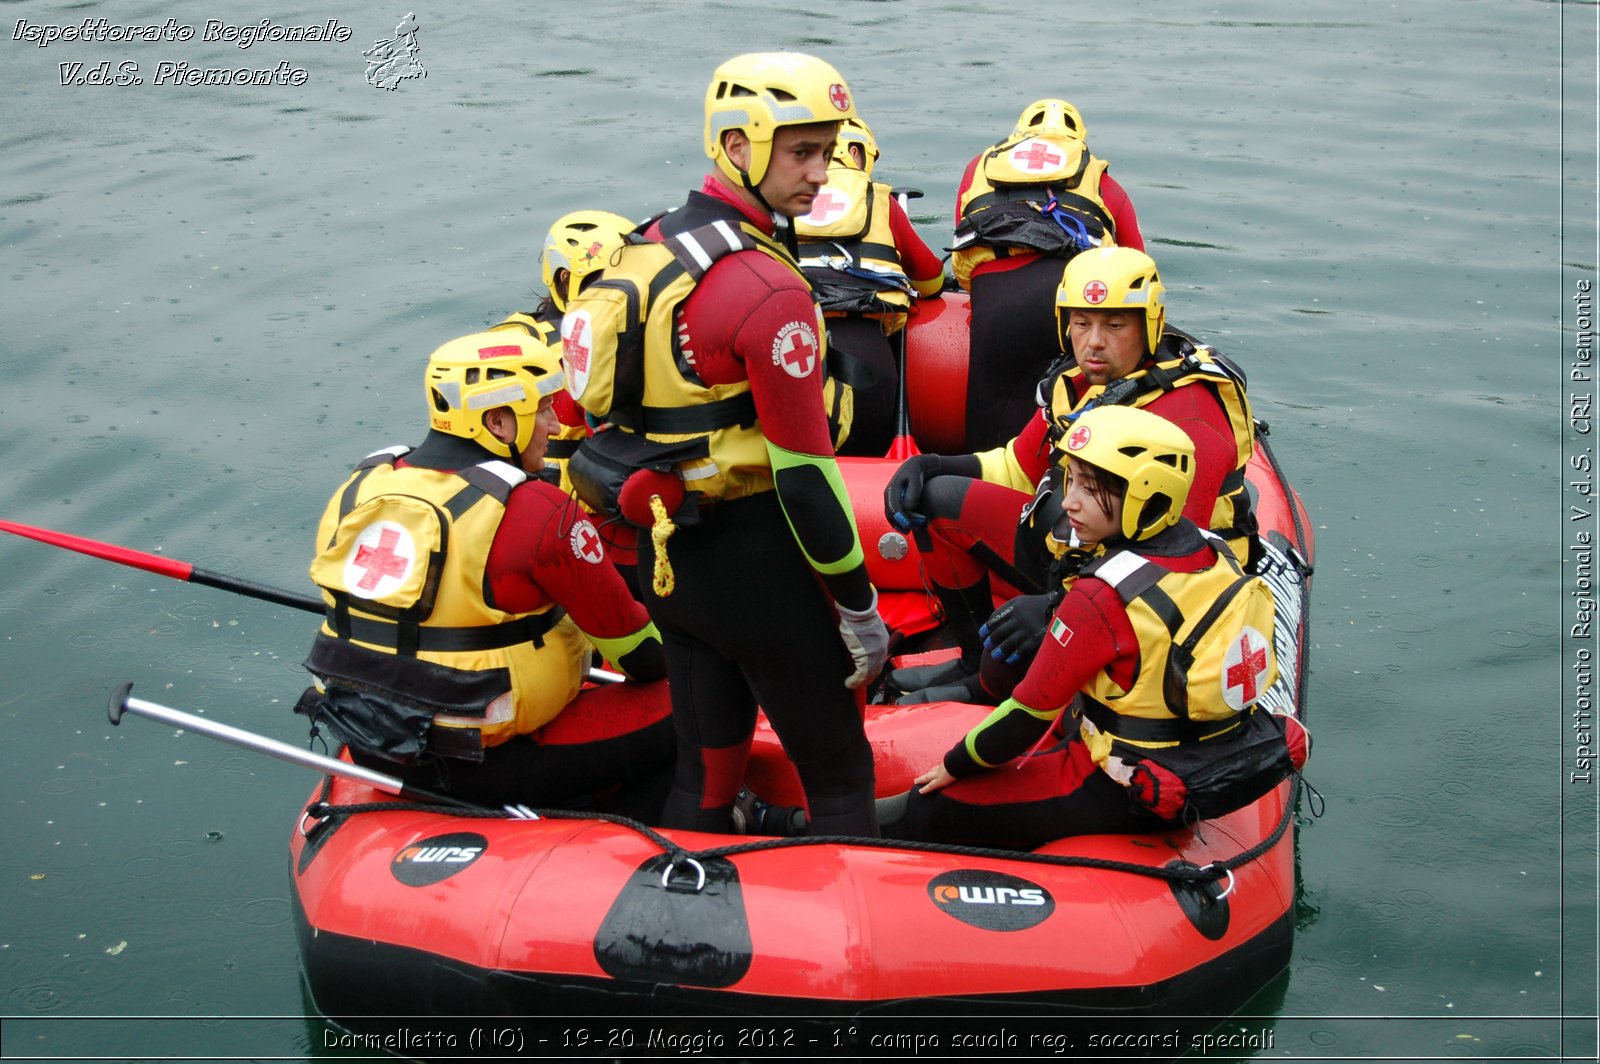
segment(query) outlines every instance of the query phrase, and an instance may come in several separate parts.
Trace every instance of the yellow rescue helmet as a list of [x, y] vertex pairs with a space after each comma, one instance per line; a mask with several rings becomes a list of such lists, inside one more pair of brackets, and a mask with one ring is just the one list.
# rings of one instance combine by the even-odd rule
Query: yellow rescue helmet
[[[431, 354], [424, 376], [431, 427], [439, 432], [476, 441], [498, 457], [514, 459], [532, 442], [539, 402], [566, 386], [559, 350], [533, 337], [518, 337], [504, 330], [475, 333], [447, 342]], [[483, 413], [499, 407], [508, 407], [517, 415], [517, 437], [513, 446], [498, 440], [483, 424]]]
[[1145, 409], [1122, 406], [1095, 406], [1077, 416], [1061, 442], [1058, 461], [1064, 468], [1071, 457], [1126, 481], [1121, 521], [1123, 535], [1130, 540], [1145, 540], [1180, 520], [1194, 477], [1194, 444], [1185, 432], [1164, 418]]
[[[557, 308], [564, 313], [571, 297], [577, 294], [584, 278], [594, 271], [604, 267], [624, 241], [625, 236], [635, 228], [635, 223], [620, 215], [600, 210], [579, 210], [559, 217], [548, 232], [541, 254], [541, 270], [543, 282]], [[564, 270], [567, 275], [563, 278], [559, 272]]]
[[1049, 133], [1064, 135], [1079, 140], [1086, 140], [1086, 127], [1080, 114], [1074, 105], [1062, 99], [1048, 98], [1033, 102], [1022, 110], [1012, 136]]
[[1154, 260], [1138, 249], [1114, 246], [1104, 246], [1082, 251], [1067, 262], [1056, 296], [1056, 312], [1062, 352], [1071, 350], [1068, 327], [1072, 309], [1137, 311], [1144, 316], [1146, 348], [1152, 356], [1158, 348], [1164, 325], [1164, 287]]
[[[834, 159], [861, 170], [870, 176], [880, 153], [874, 136], [866, 121], [858, 116], [846, 119], [840, 125]], [[858, 163], [850, 151], [852, 145], [860, 146], [862, 160]]]
[[[723, 174], [751, 189], [758, 185], [768, 170], [775, 129], [785, 126], [841, 121], [857, 117], [852, 94], [843, 78], [832, 65], [816, 57], [799, 53], [772, 52], [742, 54], [726, 61], [715, 70], [705, 98], [704, 148]], [[749, 169], [742, 171], [728, 158], [723, 146], [723, 134], [734, 129], [741, 130], [750, 143]]]

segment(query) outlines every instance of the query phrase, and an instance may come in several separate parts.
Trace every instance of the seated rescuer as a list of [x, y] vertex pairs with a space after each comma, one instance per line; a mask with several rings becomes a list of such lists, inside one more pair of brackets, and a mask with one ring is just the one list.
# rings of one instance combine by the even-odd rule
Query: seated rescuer
[[[622, 784], [617, 811], [645, 819], [656, 816], [670, 776], [675, 746], [660, 635], [609, 564], [592, 523], [569, 497], [536, 476], [557, 421], [551, 405], [565, 378], [557, 354], [537, 340], [495, 330], [455, 339], [433, 352], [425, 373], [431, 432], [418, 448], [396, 447], [370, 455], [330, 500], [319, 528], [312, 578], [322, 589], [328, 613], [306, 663], [324, 691], [302, 700], [302, 709], [349, 746], [354, 761], [400, 775], [405, 781], [483, 804], [555, 804]], [[596, 648], [634, 681], [579, 692]]]
[[[567, 213], [554, 221], [547, 234], [540, 253], [540, 270], [546, 293], [534, 310], [510, 314], [492, 330], [516, 330], [547, 344], [559, 357], [561, 350], [560, 322], [571, 298], [594, 281], [636, 226], [630, 219], [607, 211], [585, 209]], [[591, 432], [583, 410], [564, 388], [553, 396], [559, 427], [547, 447], [544, 466], [539, 475], [571, 495], [574, 491], [565, 465], [577, 447]], [[637, 599], [636, 564], [636, 537], [631, 526], [597, 523], [611, 560]]]
[[[1073, 834], [1156, 830], [1228, 812], [1257, 799], [1304, 763], [1310, 740], [1297, 721], [1255, 707], [1275, 677], [1273, 595], [1261, 577], [1244, 574], [1223, 541], [1180, 515], [1194, 471], [1193, 445], [1184, 432], [1147, 410], [1102, 405], [1081, 415], [1065, 438], [1059, 456], [1067, 474], [1062, 518], [1051, 534], [1052, 549], [1061, 551], [1072, 537], [1093, 557], [1065, 587], [1042, 647], [1014, 694], [919, 777], [912, 792], [879, 802], [884, 836], [1027, 849]], [[1229, 783], [1206, 782], [1224, 765]]]
[[957, 282], [970, 293], [971, 326], [965, 445], [977, 452], [1000, 445], [1026, 422], [1033, 408], [1031, 388], [1055, 354], [1055, 323], [1052, 302], [1064, 262], [1084, 250], [1113, 244], [1143, 250], [1144, 243], [1133, 205], [1102, 159], [1089, 152], [1085, 123], [1075, 106], [1062, 99], [1043, 99], [1026, 106], [1009, 136], [974, 157], [966, 168], [957, 195], [952, 267]]
[[838, 448], [840, 454], [881, 456], [892, 443], [896, 427], [899, 368], [890, 341], [896, 336], [903, 345], [907, 314], [913, 297], [937, 297], [943, 285], [943, 262], [920, 239], [890, 185], [871, 179], [880, 151], [871, 130], [860, 117], [843, 120], [824, 189], [814, 198], [810, 212], [794, 220], [801, 266], [826, 316], [830, 351], [837, 352], [854, 388], [854, 416], [848, 439]]
[[[1079, 412], [1112, 403], [1148, 409], [1183, 429], [1195, 447], [1196, 467], [1183, 515], [1227, 539], [1241, 561], [1250, 558], [1255, 525], [1243, 474], [1254, 448], [1253, 423], [1241, 373], [1220, 354], [1165, 324], [1164, 287], [1152, 258], [1130, 248], [1100, 248], [1081, 254], [1064, 267], [1056, 297], [1059, 345], [1065, 355], [1039, 385], [1040, 410], [1019, 435], [1000, 448], [972, 455], [917, 455], [904, 462], [885, 487], [886, 516], [899, 528], [925, 533], [924, 569], [963, 657], [955, 664], [896, 670], [889, 679], [906, 701], [960, 700], [993, 703], [1010, 691], [1042, 637], [1051, 610], [1044, 596], [1051, 559], [1044, 540], [1060, 509], [1059, 469], [1048, 458]], [[1019, 595], [992, 616], [991, 572]]]
[[705, 101], [705, 145], [716, 166], [685, 204], [646, 229], [647, 242], [625, 245], [615, 264], [571, 306], [562, 324], [572, 393], [591, 414], [610, 423], [581, 446], [572, 464], [575, 481], [585, 463], [623, 470], [618, 491], [599, 490], [600, 507], [627, 513], [635, 486], [677, 520], [669, 540], [640, 537], [640, 584], [665, 645], [681, 757], [663, 821], [669, 827], [725, 831], [743, 778], [759, 702], [798, 771], [816, 834], [876, 835], [872, 754], [862, 726], [862, 690], [882, 666], [888, 644], [833, 447], [823, 399], [824, 332], [808, 286], [793, 257], [790, 219], [809, 210], [824, 181], [840, 120], [856, 114], [847, 84], [829, 64], [805, 54], [759, 53], [737, 56], [715, 70]]

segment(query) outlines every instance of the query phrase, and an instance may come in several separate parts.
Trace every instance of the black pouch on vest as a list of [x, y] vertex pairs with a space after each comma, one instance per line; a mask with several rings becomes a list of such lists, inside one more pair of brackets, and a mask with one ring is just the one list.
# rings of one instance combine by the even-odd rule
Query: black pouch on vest
[[468, 673], [433, 663], [362, 647], [318, 633], [304, 666], [326, 687], [320, 700], [309, 705], [305, 697], [295, 709], [327, 727], [342, 742], [401, 764], [411, 764], [428, 755], [482, 761], [483, 753], [475, 728], [432, 728], [434, 714], [444, 712], [463, 717], [482, 716], [491, 700], [511, 688], [509, 670], [497, 669]]
[[1304, 764], [1309, 750], [1309, 734], [1296, 719], [1262, 710], [1251, 713], [1235, 732], [1219, 738], [1172, 747], [1152, 749], [1114, 742], [1113, 753], [1133, 768], [1127, 791], [1135, 804], [1169, 820], [1212, 819], [1244, 807], [1261, 798]]
[[609, 517], [620, 516], [619, 498], [623, 484], [637, 470], [670, 472], [681, 462], [707, 457], [709, 453], [709, 437], [702, 437], [671, 444], [656, 443], [635, 433], [610, 428], [584, 439], [568, 463], [567, 472], [580, 501], [592, 512]]

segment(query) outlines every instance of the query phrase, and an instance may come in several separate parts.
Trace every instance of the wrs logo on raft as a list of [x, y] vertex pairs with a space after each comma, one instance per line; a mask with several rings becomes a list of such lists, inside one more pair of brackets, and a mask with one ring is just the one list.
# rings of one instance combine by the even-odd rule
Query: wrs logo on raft
[[479, 834], [463, 832], [431, 837], [406, 846], [396, 853], [391, 864], [391, 870], [398, 881], [411, 886], [423, 886], [437, 883], [469, 867], [487, 850], [487, 838]]
[[1024, 930], [1036, 926], [1053, 915], [1055, 903], [1048, 890], [1032, 882], [1002, 873], [974, 870], [956, 870], [936, 877], [928, 883], [928, 895], [936, 907], [961, 922], [987, 930], [1004, 931]]

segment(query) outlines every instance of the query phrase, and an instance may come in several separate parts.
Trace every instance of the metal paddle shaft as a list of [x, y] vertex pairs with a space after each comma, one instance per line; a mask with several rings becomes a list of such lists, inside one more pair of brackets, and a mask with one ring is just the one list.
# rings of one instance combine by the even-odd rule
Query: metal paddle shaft
[[410, 800], [476, 810], [485, 808], [462, 800], [406, 784], [398, 778], [337, 759], [314, 753], [266, 736], [131, 696], [132, 683], [123, 683], [113, 691], [108, 706], [108, 718], [113, 725], [119, 725], [124, 712], [194, 732], [293, 764], [366, 784], [391, 795]]

